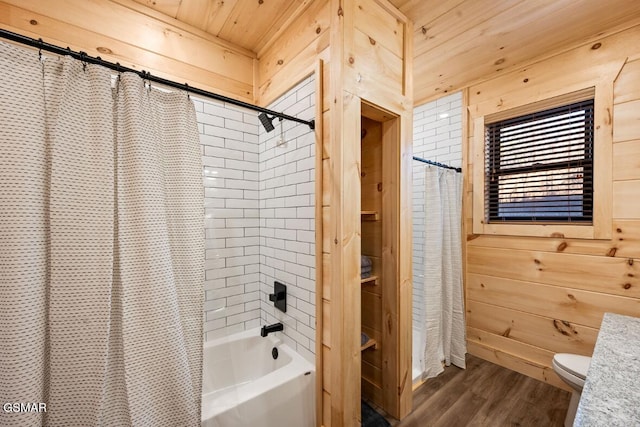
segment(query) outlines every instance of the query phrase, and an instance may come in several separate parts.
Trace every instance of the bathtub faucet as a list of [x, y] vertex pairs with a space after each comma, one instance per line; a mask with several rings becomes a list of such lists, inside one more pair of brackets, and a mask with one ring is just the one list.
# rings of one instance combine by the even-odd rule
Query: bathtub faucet
[[261, 335], [262, 337], [266, 337], [269, 333], [272, 333], [278, 331], [283, 331], [283, 324], [281, 323], [274, 323], [276, 324], [262, 326], [261, 331]]

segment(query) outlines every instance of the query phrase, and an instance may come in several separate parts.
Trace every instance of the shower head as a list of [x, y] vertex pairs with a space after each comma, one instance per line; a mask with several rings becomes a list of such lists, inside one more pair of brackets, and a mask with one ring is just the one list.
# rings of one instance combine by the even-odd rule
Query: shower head
[[265, 113], [260, 113], [258, 116], [259, 120], [261, 121], [262, 125], [266, 131], [266, 132], [270, 132], [275, 129], [272, 123], [276, 116], [270, 117]]

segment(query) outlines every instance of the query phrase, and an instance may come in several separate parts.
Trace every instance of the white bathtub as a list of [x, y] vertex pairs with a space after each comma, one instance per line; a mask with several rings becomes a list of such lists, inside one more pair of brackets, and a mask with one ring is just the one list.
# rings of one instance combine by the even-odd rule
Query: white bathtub
[[[259, 329], [254, 329], [205, 343], [203, 360], [202, 427], [240, 427], [244, 426], [279, 427], [284, 426], [311, 427], [315, 426], [315, 367], [278, 338], [280, 332], [261, 338]], [[271, 353], [274, 347], [278, 350], [278, 358], [274, 360]]]

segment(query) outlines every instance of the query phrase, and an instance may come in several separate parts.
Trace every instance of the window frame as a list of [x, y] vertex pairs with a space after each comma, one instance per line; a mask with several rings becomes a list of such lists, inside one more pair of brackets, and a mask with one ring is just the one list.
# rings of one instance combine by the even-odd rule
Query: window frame
[[[473, 117], [473, 111], [470, 118], [472, 129], [470, 153], [471, 157], [473, 177], [472, 196], [472, 229], [474, 234], [591, 239], [610, 239], [612, 234], [612, 163], [613, 131], [612, 122], [613, 100], [613, 81], [600, 81], [571, 92], [567, 92], [540, 100], [517, 103], [507, 108], [500, 106], [492, 111]], [[485, 129], [488, 124], [585, 100], [594, 99], [593, 174], [593, 217], [591, 223], [542, 221], [538, 222], [526, 221], [488, 222], [485, 194]]]
[[[485, 204], [490, 205], [485, 216], [487, 221], [494, 224], [523, 223], [574, 223], [590, 225], [593, 223], [593, 181], [594, 107], [593, 96], [585, 100], [570, 102], [559, 106], [548, 108], [485, 124], [485, 148], [488, 152], [485, 161], [489, 163], [489, 167], [485, 171]], [[583, 157], [579, 159], [575, 158], [556, 160], [535, 166], [518, 166], [502, 170], [502, 147], [501, 134], [503, 129], [516, 125], [522, 125], [526, 123], [536, 126], [541, 118], [531, 117], [539, 113], [544, 115], [545, 120], [549, 119], [556, 120], [555, 117], [565, 115], [570, 107], [577, 111], [585, 111], [583, 123], [585, 129]], [[529, 216], [524, 210], [521, 215], [500, 215], [501, 178], [509, 179], [513, 174], [538, 173], [547, 177], [555, 171], [568, 169], [573, 162], [575, 168], [582, 167], [583, 180], [581, 189], [583, 202], [586, 206], [587, 215], [572, 217], [569, 213], [565, 216], [539, 215], [539, 219], [534, 219], [537, 215], [531, 211]], [[537, 146], [527, 150], [526, 154], [536, 155], [543, 154], [546, 146]], [[523, 209], [528, 206], [536, 208], [523, 201]], [[487, 175], [491, 176], [491, 180], [487, 182]], [[545, 213], [548, 211], [540, 210]]]

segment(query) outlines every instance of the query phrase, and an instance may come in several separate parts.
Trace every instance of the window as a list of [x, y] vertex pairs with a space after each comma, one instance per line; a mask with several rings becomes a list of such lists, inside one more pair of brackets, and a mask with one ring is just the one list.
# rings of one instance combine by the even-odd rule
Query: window
[[594, 100], [590, 99], [555, 108], [485, 124], [485, 216], [489, 223], [514, 222], [563, 222], [591, 224], [593, 220]]
[[529, 86], [505, 92], [505, 86], [499, 78], [488, 87], [469, 89], [469, 120], [470, 144], [467, 158], [472, 175], [466, 178], [472, 194], [466, 205], [470, 210], [473, 234], [584, 239], [612, 239], [614, 206], [612, 195], [613, 171], [613, 81], [617, 74], [612, 73], [597, 82], [583, 81], [573, 84], [574, 91], [568, 91], [565, 84]]

